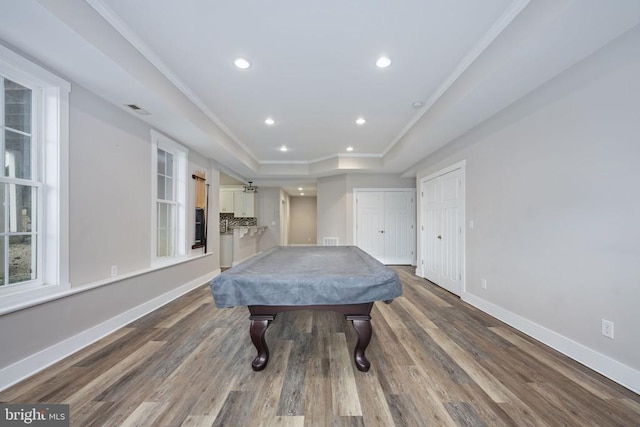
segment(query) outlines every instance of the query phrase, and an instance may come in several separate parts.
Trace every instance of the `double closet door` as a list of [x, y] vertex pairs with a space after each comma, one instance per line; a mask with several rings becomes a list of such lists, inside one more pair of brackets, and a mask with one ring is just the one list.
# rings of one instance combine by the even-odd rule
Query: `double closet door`
[[374, 190], [366, 189], [354, 190], [355, 206], [355, 245], [362, 249], [384, 264], [396, 264], [415, 265], [415, 189]]

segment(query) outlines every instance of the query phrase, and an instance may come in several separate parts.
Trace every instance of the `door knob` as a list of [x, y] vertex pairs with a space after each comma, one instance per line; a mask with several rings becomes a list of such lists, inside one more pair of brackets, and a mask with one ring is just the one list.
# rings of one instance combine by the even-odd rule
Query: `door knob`
[[442, 239], [442, 236], [440, 235], [437, 236], [438, 239]]

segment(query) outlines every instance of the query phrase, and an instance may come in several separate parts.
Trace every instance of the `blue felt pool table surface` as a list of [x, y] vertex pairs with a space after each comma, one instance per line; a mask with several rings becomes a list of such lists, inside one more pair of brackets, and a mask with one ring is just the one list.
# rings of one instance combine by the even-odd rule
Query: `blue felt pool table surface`
[[220, 274], [211, 281], [211, 288], [216, 306], [221, 308], [226, 307], [260, 305], [317, 305], [350, 304], [392, 300], [402, 294], [402, 286], [396, 273], [356, 246], [329, 246], [283, 247], [278, 246], [258, 255]]

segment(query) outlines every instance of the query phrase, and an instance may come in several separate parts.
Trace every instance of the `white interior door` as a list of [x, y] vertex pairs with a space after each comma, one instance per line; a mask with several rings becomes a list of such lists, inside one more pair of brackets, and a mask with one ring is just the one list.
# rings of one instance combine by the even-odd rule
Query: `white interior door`
[[462, 235], [462, 231], [460, 221], [460, 202], [461, 188], [460, 169], [448, 173], [440, 177], [440, 234], [441, 238], [438, 239], [439, 249], [441, 260], [439, 264], [439, 276], [437, 284], [455, 294], [460, 296], [462, 273], [461, 267], [460, 244]]
[[406, 189], [384, 190], [364, 189], [359, 191], [354, 191], [355, 201], [354, 217], [355, 229], [354, 241], [356, 245], [384, 264], [415, 264], [415, 191]]
[[413, 192], [401, 191], [389, 191], [384, 193], [384, 261], [385, 264], [412, 264], [415, 259], [414, 251], [415, 245], [415, 232], [414, 228], [415, 218], [415, 200]]
[[440, 199], [439, 178], [434, 178], [425, 182], [421, 183], [421, 196], [422, 206], [421, 211], [422, 215], [421, 222], [420, 244], [422, 245], [421, 256], [421, 260], [422, 272], [421, 276], [437, 284], [439, 270], [438, 266], [439, 258], [438, 249], [440, 241], [436, 238], [439, 234], [440, 215], [441, 215], [439, 199]]
[[384, 193], [380, 192], [358, 192], [356, 200], [356, 245], [379, 261], [384, 263]]
[[463, 267], [463, 219], [464, 193], [462, 177], [463, 173], [460, 167], [443, 174], [421, 182], [421, 197], [422, 201], [421, 212], [421, 267], [422, 276], [457, 295], [461, 294]]

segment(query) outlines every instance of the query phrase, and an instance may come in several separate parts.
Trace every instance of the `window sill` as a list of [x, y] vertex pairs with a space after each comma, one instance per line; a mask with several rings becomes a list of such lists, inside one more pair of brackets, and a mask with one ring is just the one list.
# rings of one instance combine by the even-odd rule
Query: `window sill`
[[[63, 290], [56, 290], [50, 288], [60, 288], [60, 286], [53, 285], [44, 287], [38, 290], [46, 292], [46, 295], [39, 295], [29, 300], [7, 305], [6, 307], [0, 307], [0, 316], [32, 307], [67, 297], [132, 278], [188, 262], [194, 261], [205, 257], [212, 256], [213, 252], [205, 254], [201, 254], [194, 256], [168, 260], [162, 263], [158, 262], [147, 268], [90, 283], [76, 287], [67, 287]], [[31, 292], [26, 291], [27, 294]]]

